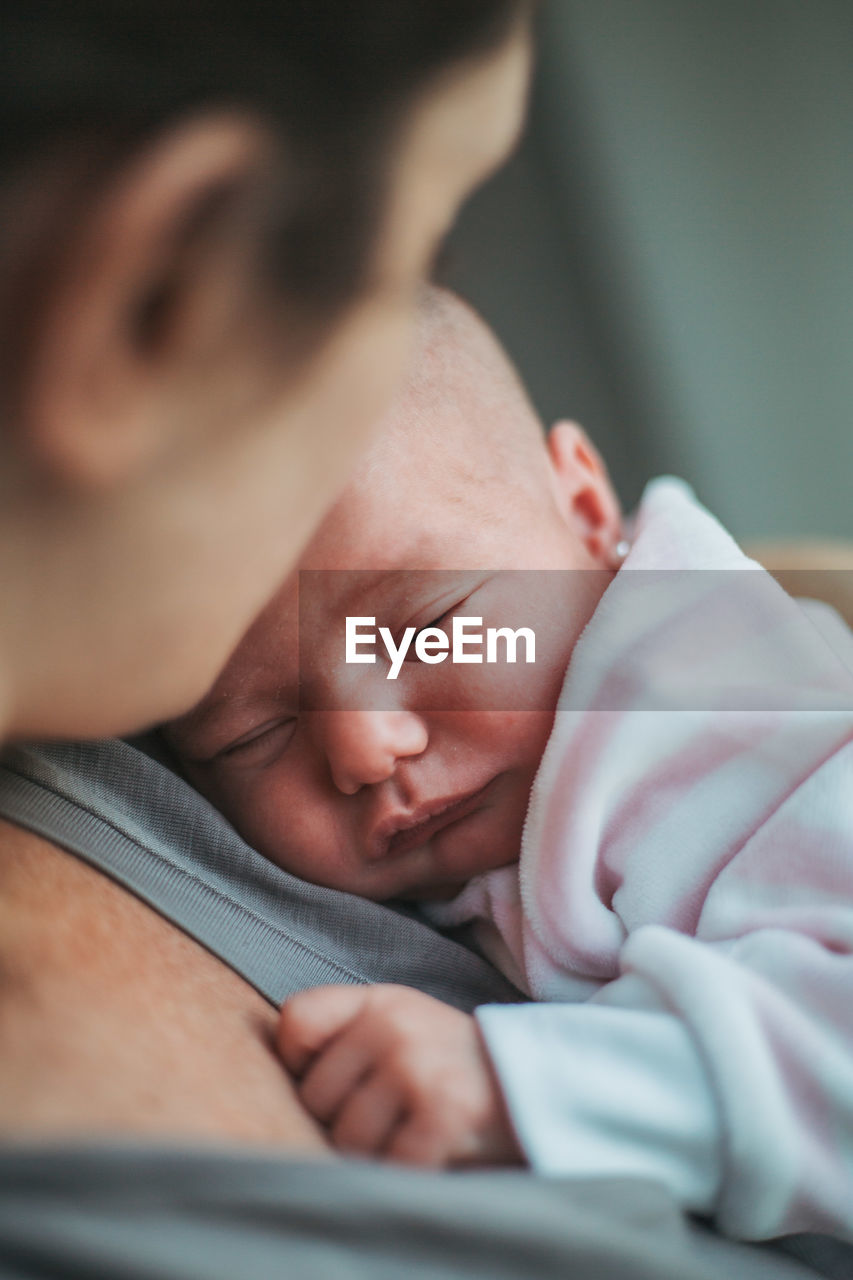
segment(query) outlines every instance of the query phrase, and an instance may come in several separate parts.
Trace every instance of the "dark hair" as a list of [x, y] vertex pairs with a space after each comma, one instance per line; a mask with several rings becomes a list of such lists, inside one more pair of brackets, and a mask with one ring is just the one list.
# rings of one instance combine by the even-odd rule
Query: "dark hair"
[[50, 147], [80, 144], [106, 171], [171, 120], [205, 108], [240, 107], [269, 121], [280, 138], [284, 160], [282, 181], [271, 202], [266, 274], [279, 289], [327, 312], [352, 295], [361, 281], [382, 204], [394, 133], [410, 101], [444, 68], [500, 45], [524, 5], [523, 0], [44, 0], [6, 0], [0, 22], [0, 179]]

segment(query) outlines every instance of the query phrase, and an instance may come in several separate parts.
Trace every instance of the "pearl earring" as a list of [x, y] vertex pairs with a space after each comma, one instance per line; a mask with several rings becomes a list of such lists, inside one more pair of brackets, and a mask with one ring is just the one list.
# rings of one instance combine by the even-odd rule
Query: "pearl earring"
[[613, 547], [610, 554], [610, 558], [611, 566], [616, 569], [620, 568], [624, 561], [627, 557], [631, 549], [631, 543], [624, 539], [620, 539]]

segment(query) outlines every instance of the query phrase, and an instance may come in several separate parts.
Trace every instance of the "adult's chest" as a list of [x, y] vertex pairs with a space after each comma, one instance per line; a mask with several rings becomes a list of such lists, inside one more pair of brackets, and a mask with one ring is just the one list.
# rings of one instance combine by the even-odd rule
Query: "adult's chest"
[[303, 1151], [324, 1149], [321, 1135], [299, 1105], [291, 1085], [271, 1047], [276, 1010], [216, 957], [103, 875], [39, 837], [0, 822], [0, 1036], [5, 1047], [0, 1068], [0, 1131], [8, 1137], [128, 1134], [284, 1144]]

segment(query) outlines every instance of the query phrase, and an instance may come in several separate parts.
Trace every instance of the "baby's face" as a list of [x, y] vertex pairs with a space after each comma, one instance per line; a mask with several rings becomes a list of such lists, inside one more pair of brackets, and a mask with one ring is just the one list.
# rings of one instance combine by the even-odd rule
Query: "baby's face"
[[[242, 642], [212, 691], [195, 710], [166, 730], [189, 778], [225, 815], [250, 844], [282, 867], [310, 881], [374, 899], [451, 897], [471, 876], [516, 860], [530, 789], [545, 746], [570, 653], [611, 577], [602, 555], [588, 549], [586, 503], [561, 502], [561, 478], [538, 439], [536, 465], [504, 466], [488, 448], [488, 422], [463, 446], [440, 448], [441, 433], [395, 432], [375, 452], [308, 548], [300, 568], [315, 571], [288, 580]], [[437, 625], [449, 633], [457, 615], [482, 618], [482, 627], [530, 627], [536, 634], [536, 664], [475, 666], [449, 661], [430, 666], [409, 656], [393, 682], [380, 644], [374, 666], [344, 662], [345, 618], [372, 617], [398, 640], [407, 629]], [[584, 572], [540, 573], [532, 570], [588, 570]]]

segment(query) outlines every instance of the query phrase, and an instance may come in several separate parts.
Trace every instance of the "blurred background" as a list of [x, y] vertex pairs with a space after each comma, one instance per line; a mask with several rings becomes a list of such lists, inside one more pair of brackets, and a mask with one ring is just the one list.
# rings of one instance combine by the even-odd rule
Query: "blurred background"
[[737, 536], [853, 536], [853, 87], [853, 0], [545, 0], [530, 128], [516, 159], [469, 205], [451, 241], [445, 279], [483, 312], [512, 353], [547, 424], [566, 415], [583, 422], [604, 453], [625, 504], [634, 505], [647, 478], [665, 471], [682, 475]]

